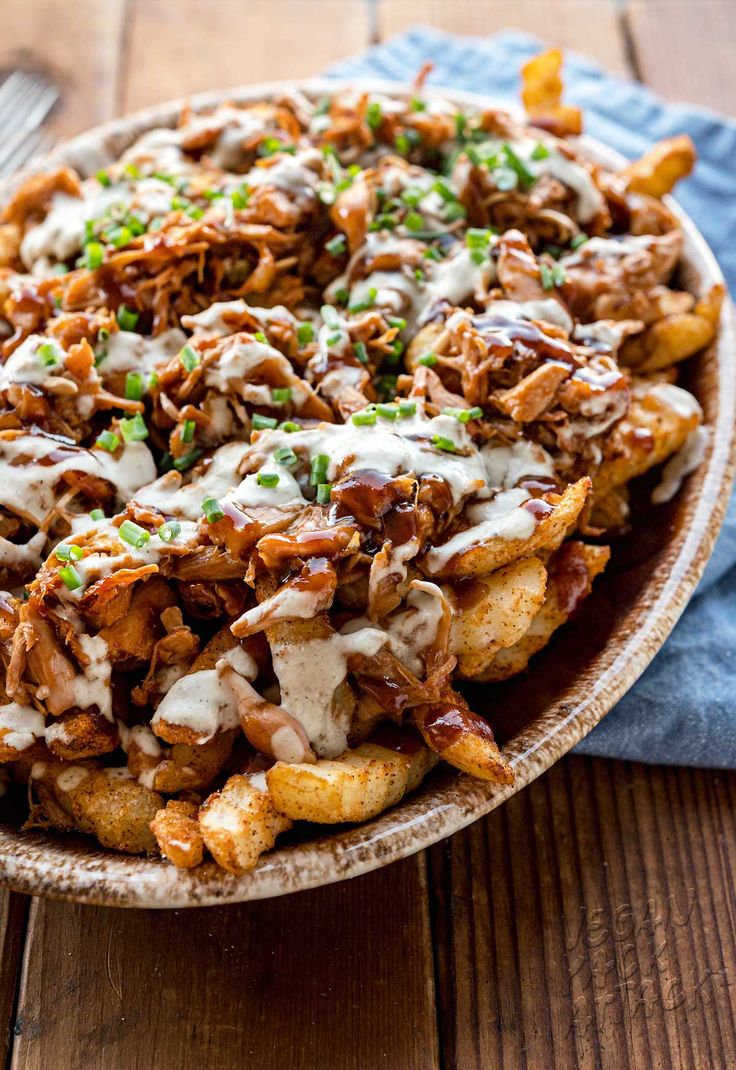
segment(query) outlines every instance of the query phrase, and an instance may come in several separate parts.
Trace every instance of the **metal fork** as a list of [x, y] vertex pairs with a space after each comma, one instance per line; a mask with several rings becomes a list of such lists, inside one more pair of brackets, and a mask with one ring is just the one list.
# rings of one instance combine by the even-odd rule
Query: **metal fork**
[[34, 72], [15, 70], [0, 84], [0, 175], [8, 174], [22, 165], [32, 156], [47, 150], [53, 146], [53, 138], [42, 129], [42, 125], [59, 98], [60, 90], [41, 75]]

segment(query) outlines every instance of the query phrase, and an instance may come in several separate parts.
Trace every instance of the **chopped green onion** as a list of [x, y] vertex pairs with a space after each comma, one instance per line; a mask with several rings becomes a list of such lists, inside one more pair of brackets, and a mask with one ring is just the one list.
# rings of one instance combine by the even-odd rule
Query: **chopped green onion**
[[298, 325], [296, 333], [299, 345], [305, 345], [310, 343], [314, 337], [314, 330], [312, 322], [303, 322]]
[[457, 113], [454, 118], [455, 120], [456, 138], [461, 141], [465, 136], [465, 131], [467, 123], [467, 116], [462, 113]]
[[329, 348], [338, 344], [342, 341], [343, 336], [342, 332], [338, 330], [338, 331], [331, 335], [327, 339], [327, 344]]
[[193, 441], [196, 429], [196, 422], [191, 419], [186, 419], [183, 424], [180, 437], [182, 442], [189, 443]]
[[264, 416], [255, 412], [252, 417], [252, 428], [255, 430], [271, 429], [276, 428], [278, 422], [276, 418]]
[[413, 97], [410, 103], [411, 110], [415, 112], [422, 112], [426, 110], [426, 103], [422, 100], [416, 97]]
[[120, 444], [120, 438], [116, 433], [109, 430], [104, 430], [96, 439], [95, 445], [111, 453], [115, 452], [118, 448]]
[[443, 414], [451, 416], [463, 424], [467, 424], [470, 420], [482, 417], [484, 411], [479, 407], [475, 407], [468, 409], [447, 407], [442, 410]]
[[325, 481], [325, 478], [329, 463], [329, 457], [324, 454], [318, 454], [312, 459], [310, 468], [309, 485], [316, 486]]
[[250, 192], [243, 185], [241, 187], [231, 192], [230, 197], [233, 207], [237, 210], [241, 210], [246, 208], [249, 200]]
[[472, 228], [468, 228], [466, 235], [466, 244], [469, 249], [476, 250], [484, 250], [490, 242], [492, 236], [490, 229]]
[[414, 275], [415, 279], [419, 282], [424, 282], [426, 277], [425, 272], [418, 268], [414, 269]]
[[397, 387], [397, 376], [394, 374], [387, 374], [380, 377], [376, 382], [376, 388], [379, 394], [385, 398], [391, 398], [395, 395]]
[[377, 295], [377, 289], [374, 287], [370, 287], [365, 298], [362, 300], [349, 305], [349, 311], [354, 313], [367, 310], [374, 307]]
[[69, 546], [69, 554], [72, 560], [77, 561], [81, 560], [84, 556], [84, 552], [82, 548], [74, 543]]
[[320, 483], [317, 488], [317, 502], [320, 504], [330, 504], [332, 485], [329, 483]]
[[440, 262], [443, 258], [441, 254], [438, 249], [432, 246], [429, 246], [424, 250], [423, 255], [424, 258], [436, 262]]
[[172, 521], [165, 522], [158, 528], [157, 535], [165, 542], [170, 542], [181, 533], [181, 524], [175, 520], [170, 520]]
[[144, 382], [141, 373], [131, 371], [127, 373], [125, 381], [125, 398], [129, 400], [140, 401], [143, 396], [144, 390]]
[[548, 158], [550, 154], [549, 148], [542, 142], [538, 141], [531, 154], [531, 158], [534, 160], [540, 160]]
[[225, 515], [219, 501], [213, 497], [206, 497], [202, 502], [202, 510], [208, 522], [213, 523], [222, 519]]
[[104, 259], [104, 248], [102, 244], [96, 241], [91, 241], [85, 244], [83, 255], [79, 258], [78, 265], [88, 270], [94, 270], [100, 267]]
[[407, 228], [412, 231], [418, 231], [424, 229], [424, 218], [418, 211], [411, 211], [405, 216], [404, 223]]
[[325, 304], [321, 306], [320, 313], [323, 320], [326, 325], [332, 328], [339, 328], [340, 324], [339, 315], [336, 309], [331, 305]]
[[554, 244], [546, 244], [542, 250], [555, 259], [559, 259], [562, 254], [564, 250], [561, 246]]
[[352, 423], [356, 426], [370, 426], [376, 424], [377, 420], [377, 414], [375, 410], [365, 411], [353, 413], [351, 417]]
[[345, 288], [339, 288], [335, 293], [335, 299], [339, 305], [343, 306], [347, 305], [349, 298], [349, 290]]
[[60, 543], [54, 550], [55, 555], [59, 560], [68, 561], [71, 557], [70, 546], [64, 543]]
[[173, 468], [180, 472], [186, 471], [193, 466], [202, 455], [202, 449], [196, 449], [173, 460]]
[[94, 508], [89, 514], [90, 518], [95, 521], [101, 520], [105, 518], [105, 515], [103, 510], [99, 508]]
[[[121, 248], [129, 244], [133, 237], [131, 229], [127, 225], [122, 225], [112, 229], [111, 231], [107, 232], [107, 240], [116, 248]], [[102, 262], [100, 258], [100, 263]]]
[[79, 588], [83, 585], [83, 581], [76, 569], [71, 564], [59, 568], [58, 573], [68, 590], [73, 591]]
[[270, 487], [274, 487], [278, 485], [280, 477], [279, 477], [278, 473], [263, 472], [259, 472], [257, 476], [257, 482], [259, 486]]
[[468, 410], [468, 416], [469, 420], [472, 420], [482, 418], [483, 414], [483, 409], [477, 406], [475, 406]]
[[138, 323], [139, 317], [139, 313], [127, 308], [125, 304], [121, 304], [117, 311], [117, 321], [121, 329], [125, 331], [133, 331]]
[[150, 539], [150, 531], [129, 520], [125, 520], [120, 526], [118, 530], [118, 536], [120, 540], [138, 549], [142, 548]]
[[455, 452], [456, 448], [456, 445], [453, 440], [444, 436], [437, 434], [432, 436], [431, 442], [434, 446], [439, 449], [446, 452]]
[[268, 344], [268, 339], [263, 331], [255, 331], [254, 338], [258, 341], [262, 343]]
[[111, 186], [112, 182], [111, 178], [104, 169], [102, 169], [97, 171], [96, 176], [97, 180], [103, 187], [107, 187]]
[[361, 364], [367, 364], [369, 359], [367, 349], [365, 343], [361, 341], [355, 342], [353, 347], [355, 356]]
[[211, 202], [224, 196], [223, 191], [218, 190], [210, 188], [203, 190], [202, 195], [207, 201]]
[[302, 430], [302, 428], [300, 424], [293, 421], [285, 421], [278, 425], [278, 429], [283, 431], [287, 433], [293, 433]]
[[502, 152], [509, 167], [516, 173], [521, 189], [526, 191], [536, 180], [536, 176], [528, 170], [522, 161], [512, 148], [510, 144], [506, 143], [502, 148]]
[[451, 189], [443, 179], [437, 179], [432, 186], [432, 191], [437, 193], [446, 204], [452, 203], [457, 201], [457, 197], [453, 190]]
[[568, 280], [562, 265], [556, 264], [552, 267], [543, 262], [539, 264], [540, 270], [540, 274], [543, 288], [546, 292], [556, 287], [561, 286]]
[[373, 101], [368, 104], [365, 113], [365, 120], [369, 127], [375, 132], [381, 124], [383, 118], [380, 103]]
[[399, 329], [397, 330], [402, 330], [406, 328], [407, 324], [406, 319], [392, 316], [387, 316], [387, 322], [389, 326]]
[[571, 249], [576, 250], [585, 243], [589, 240], [589, 236], [585, 232], [581, 232], [574, 236], [570, 242]]
[[132, 179], [141, 179], [141, 174], [140, 170], [135, 164], [131, 163], [124, 168], [124, 172], [126, 176]]
[[190, 374], [200, 363], [200, 357], [197, 351], [190, 345], [185, 345], [179, 354], [179, 361], [186, 371]]
[[407, 187], [401, 194], [401, 201], [410, 207], [415, 208], [419, 205], [425, 194], [422, 189], [415, 187]]
[[438, 358], [435, 353], [429, 352], [420, 357], [418, 362], [422, 365], [427, 367], [431, 367], [435, 366], [438, 362]]
[[343, 254], [346, 249], [346, 238], [344, 234], [338, 234], [326, 243], [325, 247], [328, 253], [333, 257], [337, 257]]
[[405, 344], [401, 339], [396, 339], [391, 344], [391, 354], [387, 356], [386, 360], [391, 365], [398, 363], [405, 348]]
[[296, 453], [289, 447], [281, 447], [274, 452], [274, 459], [276, 463], [285, 467], [292, 467], [297, 463], [298, 459]]
[[421, 141], [421, 136], [419, 132], [412, 128], [407, 128], [405, 131], [397, 135], [394, 142], [397, 152], [403, 155], [408, 155], [414, 147], [416, 147]]
[[134, 417], [120, 420], [120, 428], [122, 435], [126, 442], [131, 442], [142, 441], [147, 438], [149, 433], [143, 417], [141, 413], [136, 413]]
[[378, 403], [376, 407], [376, 411], [379, 416], [391, 420], [396, 420], [399, 414], [399, 408], [395, 405]]
[[64, 354], [60, 347], [54, 342], [49, 342], [38, 346], [37, 355], [42, 364], [46, 367], [54, 366], [62, 361]]
[[272, 400], [278, 404], [291, 402], [292, 394], [292, 390], [288, 387], [281, 388], [272, 388], [271, 392]]
[[416, 414], [417, 406], [416, 401], [405, 400], [399, 401], [399, 415], [402, 417], [408, 417]]

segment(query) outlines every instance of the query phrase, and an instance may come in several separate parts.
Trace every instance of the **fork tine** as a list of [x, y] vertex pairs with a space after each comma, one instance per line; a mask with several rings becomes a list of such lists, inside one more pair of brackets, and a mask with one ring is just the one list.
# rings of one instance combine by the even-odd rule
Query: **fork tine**
[[43, 86], [39, 83], [31, 83], [21, 94], [14, 99], [12, 106], [12, 114], [2, 119], [2, 133], [4, 137], [42, 121], [59, 94], [53, 87]]
[[55, 140], [40, 127], [27, 132], [13, 141], [12, 145], [5, 146], [0, 151], [0, 176], [11, 173], [29, 160], [32, 156], [41, 154], [51, 148]]

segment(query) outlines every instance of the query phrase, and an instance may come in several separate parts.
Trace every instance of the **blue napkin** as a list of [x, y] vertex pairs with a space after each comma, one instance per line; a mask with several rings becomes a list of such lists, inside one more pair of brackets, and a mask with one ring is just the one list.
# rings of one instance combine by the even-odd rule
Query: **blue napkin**
[[[637, 683], [576, 750], [588, 754], [661, 763], [736, 768], [736, 508], [734, 500], [715, 551], [695, 595], [666, 644]], [[732, 293], [736, 293], [736, 198], [734, 194], [734, 161], [736, 157], [736, 122], [702, 108], [684, 104], [666, 104], [641, 85], [609, 75], [584, 57], [567, 53], [565, 64], [566, 100], [584, 107], [586, 131], [633, 159], [659, 139], [687, 131], [694, 140], [700, 157], [696, 173], [677, 187], [677, 198], [695, 221], [717, 255]], [[489, 39], [457, 37], [427, 28], [415, 28], [359, 56], [334, 65], [327, 74], [344, 78], [369, 77], [408, 81], [427, 59], [435, 65], [428, 82], [515, 101], [519, 99], [521, 63], [541, 48], [539, 40], [511, 30]]]

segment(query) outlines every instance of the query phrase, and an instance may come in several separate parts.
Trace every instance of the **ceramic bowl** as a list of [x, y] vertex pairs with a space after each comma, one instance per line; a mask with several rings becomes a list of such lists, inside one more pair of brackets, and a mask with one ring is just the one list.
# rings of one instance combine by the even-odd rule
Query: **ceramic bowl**
[[[177, 870], [163, 861], [121, 855], [98, 848], [91, 839], [76, 835], [23, 833], [3, 809], [0, 824], [0, 884], [17, 891], [89, 903], [131, 907], [175, 908], [230, 903], [279, 895], [357, 876], [419, 851], [482, 817], [535, 779], [592, 729], [636, 680], [660, 648], [690, 598], [713, 548], [727, 505], [736, 458], [734, 425], [736, 394], [735, 332], [732, 307], [727, 301], [717, 342], [687, 366], [683, 382], [697, 395], [712, 433], [707, 458], [671, 504], [646, 512], [646, 522], [615, 547], [612, 564], [578, 614], [533, 661], [530, 673], [504, 684], [475, 688], [471, 699], [477, 711], [489, 714], [517, 774], [513, 787], [494, 787], [442, 767], [400, 805], [361, 826], [309, 827], [262, 858], [254, 872], [237, 878], [208, 863], [194, 871]], [[175, 124], [183, 102], [175, 101], [116, 120], [69, 141], [34, 165], [33, 171], [68, 163], [88, 175], [108, 163], [150, 127]], [[723, 279], [717, 263], [692, 221], [673, 203], [686, 237], [682, 284], [696, 293]], [[243, 102], [267, 99], [288, 87], [285, 82], [195, 96], [189, 103], [198, 111], [226, 100]], [[586, 137], [581, 146], [602, 163], [617, 167], [620, 157]], [[460, 106], [492, 106], [494, 102], [469, 94], [437, 89]], [[311, 81], [299, 85], [308, 95], [335, 92], [340, 83]], [[389, 83], [361, 83], [376, 91], [409, 93], [408, 88]], [[0, 182], [0, 200], [5, 199], [24, 174]]]

